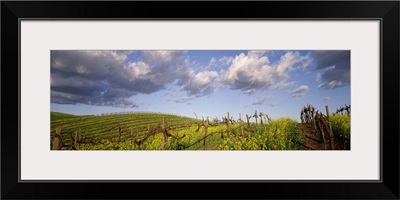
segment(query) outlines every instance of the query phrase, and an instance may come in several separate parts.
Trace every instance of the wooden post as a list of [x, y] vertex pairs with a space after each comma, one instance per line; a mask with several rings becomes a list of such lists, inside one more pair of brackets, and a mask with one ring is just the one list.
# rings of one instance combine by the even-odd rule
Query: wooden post
[[256, 126], [258, 122], [257, 119], [258, 117], [257, 112], [256, 110], [254, 115], [256, 122]]
[[303, 116], [303, 109], [301, 109], [300, 115], [301, 123], [304, 123]]
[[345, 104], [346, 106], [346, 112], [349, 117], [350, 117], [350, 106], [347, 106], [347, 104]]
[[[61, 149], [63, 145], [62, 146], [61, 135], [61, 127], [56, 127], [56, 131], [55, 136], [53, 143], [52, 150], [57, 150]], [[71, 141], [72, 143], [72, 140]]]
[[165, 117], [163, 117], [162, 124], [162, 128], [161, 126], [163, 133], [163, 139], [162, 146], [162, 150], [166, 150], [167, 149], [168, 137], [168, 136], [165, 129]]
[[75, 149], [78, 149], [79, 137], [79, 130], [77, 130], [75, 136], [73, 144], [74, 142], [74, 145], [73, 145]]
[[315, 116], [313, 113], [313, 119], [312, 117], [314, 129], [317, 130], [316, 123], [316, 117], [317, 113], [315, 113]]
[[228, 111], [227, 114], [227, 121], [226, 119], [227, 129], [228, 137], [230, 137], [230, 123], [229, 118], [230, 120], [229, 113]]
[[209, 121], [208, 116], [205, 122], [203, 119], [204, 126], [205, 132], [204, 138], [205, 136], [204, 141], [204, 150], [207, 150], [207, 141], [208, 129], [208, 125]]
[[[318, 116], [317, 121], [318, 119], [318, 121], [317, 125], [321, 133], [323, 141], [324, 141], [324, 146], [326, 151], [328, 149], [327, 147], [327, 143], [325, 137], [325, 135], [323, 129], [323, 124], [320, 118], [322, 116]], [[317, 132], [319, 131], [317, 130], [316, 130]]]
[[332, 129], [330, 119], [329, 109], [327, 105], [326, 104], [326, 109], [328, 124], [329, 127], [327, 127], [329, 131], [329, 132], [331, 147], [332, 150], [335, 150], [334, 143], [334, 138]]

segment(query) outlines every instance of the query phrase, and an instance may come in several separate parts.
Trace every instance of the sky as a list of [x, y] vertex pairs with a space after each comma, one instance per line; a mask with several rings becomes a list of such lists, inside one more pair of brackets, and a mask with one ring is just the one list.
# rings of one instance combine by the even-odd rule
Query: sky
[[226, 116], [228, 111], [236, 120], [240, 115], [253, 114], [256, 110], [268, 115], [272, 118], [287, 117], [300, 121], [300, 109], [309, 102], [317, 109], [324, 112], [327, 104], [332, 112], [350, 102], [350, 51], [324, 50], [325, 51], [306, 50], [153, 50], [51, 50], [51, 111], [62, 112], [79, 115], [86, 115], [121, 112], [156, 112], [176, 114], [191, 117], [208, 117], [212, 118]]

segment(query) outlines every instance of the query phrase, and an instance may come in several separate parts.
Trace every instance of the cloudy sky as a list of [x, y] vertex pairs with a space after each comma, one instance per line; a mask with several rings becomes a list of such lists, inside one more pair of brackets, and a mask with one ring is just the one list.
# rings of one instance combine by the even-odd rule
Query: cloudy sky
[[199, 116], [220, 117], [229, 112], [235, 116], [249, 114], [256, 110], [264, 112], [274, 118], [284, 116], [298, 120], [301, 107], [308, 103], [323, 111], [325, 104], [333, 110], [345, 104], [350, 104], [350, 51], [286, 51], [276, 50], [272, 51], [250, 50], [193, 50], [183, 51], [177, 50], [135, 51], [120, 50], [116, 51], [96, 50], [52, 50], [51, 55], [51, 111], [63, 112], [81, 115], [119, 112], [142, 111], [172, 113], [191, 117], [195, 117], [194, 112]]

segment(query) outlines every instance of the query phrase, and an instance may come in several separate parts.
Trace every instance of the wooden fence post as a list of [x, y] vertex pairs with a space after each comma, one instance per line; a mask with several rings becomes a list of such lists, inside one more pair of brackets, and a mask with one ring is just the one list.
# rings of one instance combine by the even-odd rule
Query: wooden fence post
[[77, 129], [75, 136], [74, 141], [70, 141], [73, 142], [73, 147], [76, 149], [78, 149], [79, 144], [78, 146], [80, 135], [79, 129], [78, 131]]
[[330, 118], [329, 109], [327, 105], [326, 104], [326, 109], [328, 124], [329, 134], [330, 138], [331, 148], [333, 150], [335, 150], [334, 142], [334, 138], [332, 130], [331, 121], [330, 123]]
[[[322, 138], [324, 142], [324, 146], [325, 150], [329, 149], [327, 147], [327, 143], [325, 137], [325, 135], [323, 129], [322, 116], [317, 113], [316, 120], [318, 120], [316, 124], [318, 126], [320, 133], [321, 131]], [[317, 132], [319, 131], [317, 130], [316, 130]]]
[[347, 106], [347, 104], [345, 104], [346, 106], [346, 111], [348, 116], [350, 117], [350, 106]]
[[228, 137], [230, 137], [230, 123], [229, 118], [230, 120], [229, 113], [228, 111], [227, 114], [227, 121], [226, 119], [227, 129]]
[[240, 120], [239, 121], [241, 129], [241, 135], [243, 138], [244, 134], [243, 131], [242, 120], [241, 113], [239, 113]]
[[[55, 138], [54, 138], [52, 150], [58, 150], [62, 148], [63, 144], [62, 145], [61, 134], [61, 127], [56, 127], [56, 129]], [[71, 141], [72, 143], [72, 140]]]
[[300, 113], [301, 123], [304, 123], [303, 116], [303, 110], [302, 108]]
[[314, 116], [314, 113], [312, 114], [313, 116], [312, 120], [314, 129], [317, 130], [316, 123], [316, 117], [317, 113], [316, 112]]
[[256, 122], [256, 126], [258, 122], [257, 118], [258, 118], [257, 112], [256, 110], [254, 115]]
[[204, 138], [205, 136], [204, 141], [204, 150], [207, 150], [207, 141], [208, 129], [208, 125], [209, 121], [208, 116], [205, 122], [203, 118], [203, 121], [205, 132]]

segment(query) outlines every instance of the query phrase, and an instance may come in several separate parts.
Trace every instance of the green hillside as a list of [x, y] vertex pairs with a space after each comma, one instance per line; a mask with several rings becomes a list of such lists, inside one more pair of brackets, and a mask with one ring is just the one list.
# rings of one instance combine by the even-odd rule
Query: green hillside
[[59, 119], [51, 119], [51, 133], [55, 133], [56, 127], [61, 127], [61, 130], [63, 142], [69, 143], [70, 139], [69, 133], [74, 133], [79, 130], [83, 134], [96, 140], [108, 139], [111, 137], [117, 137], [119, 134], [119, 126], [123, 137], [127, 137], [130, 133], [131, 130], [136, 133], [141, 133], [147, 131], [148, 126], [154, 127], [161, 123], [164, 117], [165, 120], [169, 125], [174, 126], [190, 125], [194, 123], [196, 119], [187, 117], [169, 114], [151, 113], [131, 113], [127, 114], [114, 114], [94, 116], [78, 116]]
[[69, 114], [65, 113], [57, 112], [51, 112], [51, 120], [56, 120], [68, 118], [75, 117], [76, 115]]

